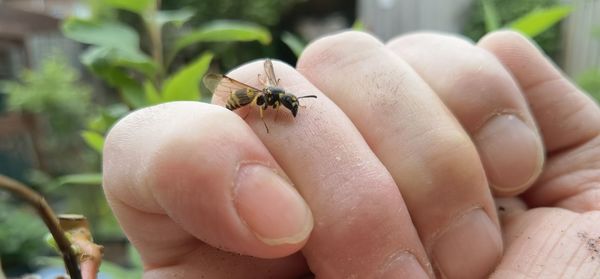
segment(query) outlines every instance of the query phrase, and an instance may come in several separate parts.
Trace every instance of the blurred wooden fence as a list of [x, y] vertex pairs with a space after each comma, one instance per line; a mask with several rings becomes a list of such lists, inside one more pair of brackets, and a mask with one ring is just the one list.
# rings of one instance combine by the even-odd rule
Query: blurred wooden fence
[[358, 17], [364, 22], [365, 26], [383, 40], [387, 40], [400, 34], [418, 30], [431, 30], [457, 33], [461, 32], [472, 0], [362, 0], [358, 0]]
[[576, 76], [589, 69], [595, 68], [600, 70], [600, 0], [568, 0], [574, 7], [574, 11], [563, 24], [563, 36], [564, 48], [562, 66], [569, 75]]
[[[398, 35], [419, 30], [426, 30], [456, 33], [461, 33], [472, 2], [476, 0], [358, 0], [358, 16], [364, 23], [366, 27], [384, 41]], [[563, 24], [563, 37], [564, 49], [561, 64], [567, 73], [571, 76], [575, 76], [588, 69], [600, 67], [600, 34], [592, 35], [600, 32], [600, 0], [562, 0], [574, 6], [574, 12]]]

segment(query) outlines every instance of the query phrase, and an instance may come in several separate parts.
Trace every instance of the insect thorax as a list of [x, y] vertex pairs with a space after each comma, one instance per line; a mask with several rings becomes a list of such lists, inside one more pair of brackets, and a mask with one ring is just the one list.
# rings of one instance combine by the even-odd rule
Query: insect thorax
[[285, 94], [285, 90], [282, 88], [273, 86], [269, 86], [265, 88], [265, 92], [266, 90], [267, 94], [271, 94], [276, 95]]

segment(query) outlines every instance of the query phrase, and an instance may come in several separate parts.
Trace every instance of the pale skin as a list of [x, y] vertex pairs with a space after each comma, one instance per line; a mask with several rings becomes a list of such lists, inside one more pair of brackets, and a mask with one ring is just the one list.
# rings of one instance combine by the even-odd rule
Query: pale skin
[[[286, 110], [280, 110], [276, 123], [273, 109], [264, 114], [271, 131], [267, 134], [255, 110], [245, 120], [223, 107], [226, 96], [214, 96], [212, 104], [192, 102], [169, 103], [137, 111], [118, 123], [111, 131], [105, 144], [104, 165], [105, 194], [127, 236], [140, 252], [145, 266], [144, 278], [300, 278], [312, 274], [319, 278], [485, 278], [564, 278], [594, 278], [600, 276], [600, 255], [591, 246], [600, 235], [600, 110], [597, 104], [565, 78], [533, 44], [516, 33], [504, 31], [490, 34], [476, 44], [450, 35], [419, 33], [399, 37], [385, 44], [364, 33], [348, 32], [319, 39], [307, 47], [295, 68], [274, 60], [275, 73], [282, 87], [297, 95], [316, 94], [318, 99], [302, 99], [296, 119]], [[257, 73], [264, 71], [261, 60], [234, 69], [228, 76], [258, 87]]]

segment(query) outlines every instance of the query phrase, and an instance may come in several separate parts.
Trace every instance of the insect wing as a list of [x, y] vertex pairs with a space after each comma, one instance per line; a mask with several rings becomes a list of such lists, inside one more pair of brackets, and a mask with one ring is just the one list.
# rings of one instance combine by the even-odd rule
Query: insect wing
[[227, 96], [232, 93], [234, 93], [241, 89], [245, 89], [250, 94], [255, 94], [261, 90], [253, 87], [233, 79], [224, 75], [214, 74], [207, 74], [203, 79], [204, 85], [214, 94], [222, 96]]
[[272, 86], [277, 86], [278, 84], [277, 80], [275, 76], [273, 65], [270, 59], [266, 59], [264, 63], [264, 70], [267, 76], [267, 80], [269, 85]]

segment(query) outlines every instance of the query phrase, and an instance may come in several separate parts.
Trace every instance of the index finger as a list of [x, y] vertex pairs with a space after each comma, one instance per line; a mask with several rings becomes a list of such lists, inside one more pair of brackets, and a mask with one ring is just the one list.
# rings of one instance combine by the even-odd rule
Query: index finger
[[[371, 150], [352, 122], [337, 106], [293, 68], [274, 60], [275, 73], [280, 80], [279, 85], [288, 93], [292, 92], [298, 96], [317, 94], [317, 99], [301, 99], [304, 108], [300, 107], [295, 118], [285, 107], [276, 112], [271, 105], [266, 106], [264, 121], [270, 128], [270, 134], [266, 131], [255, 106], [249, 107], [250, 111], [246, 119], [310, 206], [315, 221], [315, 225], [310, 238], [302, 251], [311, 269], [318, 278], [371, 278], [425, 278], [433, 275], [425, 253], [401, 195], [390, 174]], [[263, 88], [256, 76], [263, 73], [263, 63], [260, 61], [245, 65], [227, 75], [257, 88]], [[212, 101], [222, 105], [226, 103], [229, 96], [216, 94]]]

